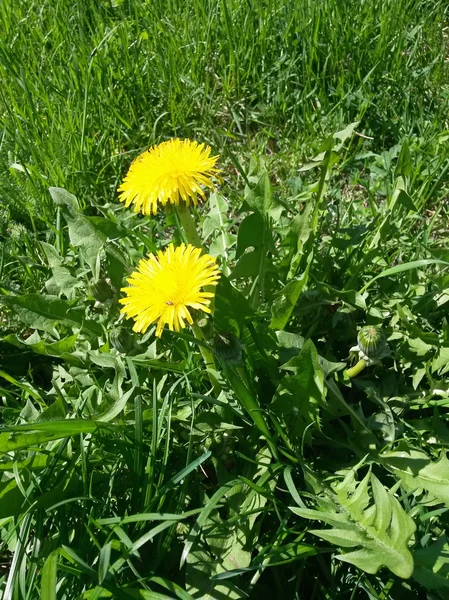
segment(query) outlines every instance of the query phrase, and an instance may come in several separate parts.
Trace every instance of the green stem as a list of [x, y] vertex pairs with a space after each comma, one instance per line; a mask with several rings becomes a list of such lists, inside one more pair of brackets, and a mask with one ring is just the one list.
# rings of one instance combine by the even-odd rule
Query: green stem
[[[178, 218], [178, 229], [185, 239], [187, 243], [200, 248], [202, 247], [202, 243], [196, 228], [196, 224], [191, 214], [189, 207], [183, 202], [180, 205], [175, 207], [176, 214]], [[209, 379], [214, 389], [214, 393], [218, 396], [221, 391], [221, 387], [217, 379], [212, 374], [210, 369], [216, 370], [216, 365], [213, 355], [207, 347], [200, 345], [200, 350], [208, 373]], [[197, 323], [192, 323], [191, 328], [196, 339], [205, 342], [205, 338], [201, 329]]]
[[367, 363], [364, 359], [360, 359], [357, 364], [353, 367], [345, 371], [345, 373], [349, 378], [353, 378], [359, 374], [367, 367]]
[[197, 231], [195, 222], [191, 214], [189, 207], [183, 202], [178, 206], [177, 205], [175, 209], [178, 217], [179, 223], [179, 228], [182, 235], [183, 232], [187, 243], [200, 248], [202, 247], [202, 243]]
[[[209, 379], [213, 387], [215, 393], [217, 397], [222, 392], [221, 387], [219, 382], [215, 376], [211, 373], [210, 369], [216, 370], [216, 366], [214, 358], [212, 352], [208, 348], [203, 345], [199, 345], [200, 351], [204, 361], [206, 368], [208, 372]], [[197, 323], [192, 323], [190, 326], [196, 339], [205, 342], [203, 333], [201, 329]]]

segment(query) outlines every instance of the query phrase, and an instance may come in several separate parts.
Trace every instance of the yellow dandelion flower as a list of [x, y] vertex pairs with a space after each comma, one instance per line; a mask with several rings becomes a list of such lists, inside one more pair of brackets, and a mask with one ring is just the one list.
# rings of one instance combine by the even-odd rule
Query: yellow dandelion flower
[[125, 306], [120, 310], [126, 317], [135, 319], [134, 331], [144, 333], [151, 324], [157, 321], [156, 336], [161, 336], [164, 327], [167, 323], [170, 330], [178, 331], [185, 326], [185, 322], [193, 323], [189, 308], [197, 309], [210, 313], [209, 305], [214, 293], [201, 291], [203, 287], [217, 284], [220, 275], [214, 258], [206, 254], [201, 255], [201, 249], [191, 245], [182, 244], [175, 249], [171, 243], [164, 252], [159, 251], [157, 255], [151, 254], [148, 259], [141, 260], [137, 268], [127, 280], [129, 286], [122, 289], [126, 296], [118, 301]]
[[178, 205], [181, 198], [188, 206], [191, 200], [196, 207], [198, 195], [206, 197], [201, 186], [213, 188], [213, 184], [210, 178], [220, 171], [214, 167], [219, 156], [211, 156], [211, 147], [189, 140], [173, 139], [152, 147], [134, 160], [122, 184], [118, 190], [120, 194], [119, 198], [127, 207], [134, 203], [135, 212], [141, 212], [145, 214], [156, 214], [159, 202], [163, 207], [168, 203]]

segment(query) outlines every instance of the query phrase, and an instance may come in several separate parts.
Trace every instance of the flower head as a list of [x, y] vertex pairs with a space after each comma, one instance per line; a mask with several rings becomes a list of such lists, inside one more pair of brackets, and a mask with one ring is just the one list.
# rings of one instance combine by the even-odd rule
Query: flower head
[[150, 324], [157, 321], [156, 336], [160, 337], [166, 323], [170, 330], [178, 331], [185, 326], [185, 322], [193, 323], [189, 308], [210, 312], [209, 305], [213, 292], [200, 291], [203, 287], [217, 284], [220, 275], [214, 258], [206, 254], [201, 255], [201, 249], [190, 245], [181, 244], [176, 250], [171, 243], [164, 252], [159, 251], [157, 255], [151, 254], [148, 259], [143, 259], [127, 281], [129, 286], [122, 289], [127, 296], [119, 301], [124, 307], [121, 312], [135, 320], [133, 331], [145, 333]]
[[211, 147], [188, 140], [173, 139], [152, 147], [134, 160], [122, 184], [118, 190], [120, 194], [119, 198], [127, 207], [133, 203], [136, 211], [146, 214], [156, 214], [159, 202], [163, 207], [168, 203], [178, 205], [181, 198], [188, 206], [191, 200], [195, 206], [197, 202], [197, 194], [205, 198], [204, 192], [201, 186], [212, 188], [213, 184], [210, 177], [220, 171], [214, 167], [219, 156], [210, 156]]

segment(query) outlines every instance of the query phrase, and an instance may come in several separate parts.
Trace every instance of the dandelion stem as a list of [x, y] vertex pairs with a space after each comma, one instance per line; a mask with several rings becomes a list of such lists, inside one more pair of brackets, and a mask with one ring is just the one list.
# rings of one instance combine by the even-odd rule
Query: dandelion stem
[[[188, 244], [201, 248], [202, 243], [196, 228], [196, 225], [189, 208], [184, 202], [175, 208], [178, 219], [178, 228], [185, 238]], [[216, 366], [213, 354], [204, 346], [200, 345], [200, 350], [208, 373], [209, 379], [217, 397], [221, 391], [221, 387], [216, 377], [212, 374], [211, 370], [216, 370]], [[204, 342], [205, 340], [202, 330], [197, 323], [192, 323], [191, 328], [196, 339]]]
[[202, 247], [202, 243], [196, 228], [195, 222], [191, 215], [189, 207], [185, 203], [181, 203], [180, 205], [176, 207], [176, 212], [178, 217], [180, 229], [180, 234], [184, 233], [187, 243], [197, 247]]
[[[204, 361], [208, 374], [209, 379], [212, 386], [217, 397], [222, 392], [220, 384], [217, 379], [210, 370], [216, 370], [216, 366], [214, 358], [212, 352], [208, 348], [201, 344], [199, 345], [200, 351]], [[205, 342], [203, 333], [201, 329], [197, 323], [192, 323], [190, 326], [196, 339]]]
[[352, 378], [356, 376], [362, 372], [366, 367], [367, 366], [367, 362], [363, 359], [362, 359], [358, 361], [358, 362], [355, 366], [345, 371], [345, 374], [350, 378]]

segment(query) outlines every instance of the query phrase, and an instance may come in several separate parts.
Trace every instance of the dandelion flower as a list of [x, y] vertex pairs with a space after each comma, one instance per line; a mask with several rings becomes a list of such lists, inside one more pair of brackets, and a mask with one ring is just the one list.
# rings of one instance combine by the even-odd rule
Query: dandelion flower
[[210, 314], [210, 299], [215, 295], [211, 292], [201, 291], [203, 287], [217, 284], [220, 275], [214, 258], [206, 254], [201, 255], [201, 249], [190, 245], [181, 244], [176, 250], [171, 243], [164, 252], [159, 251], [157, 255], [151, 254], [148, 259], [143, 259], [127, 281], [129, 285], [121, 290], [127, 295], [119, 301], [125, 306], [120, 311], [128, 317], [135, 320], [133, 331], [144, 333], [152, 323], [157, 322], [156, 336], [160, 337], [166, 323], [171, 330], [178, 331], [186, 325], [194, 323], [188, 308], [198, 309]]
[[213, 188], [213, 184], [210, 178], [220, 171], [214, 167], [219, 156], [211, 156], [211, 147], [188, 140], [173, 139], [152, 147], [134, 160], [122, 184], [118, 190], [120, 194], [119, 198], [127, 207], [134, 203], [135, 212], [141, 212], [145, 214], [156, 214], [159, 202], [164, 207], [167, 203], [178, 205], [181, 198], [188, 206], [191, 200], [196, 207], [198, 195], [206, 197], [201, 186]]

